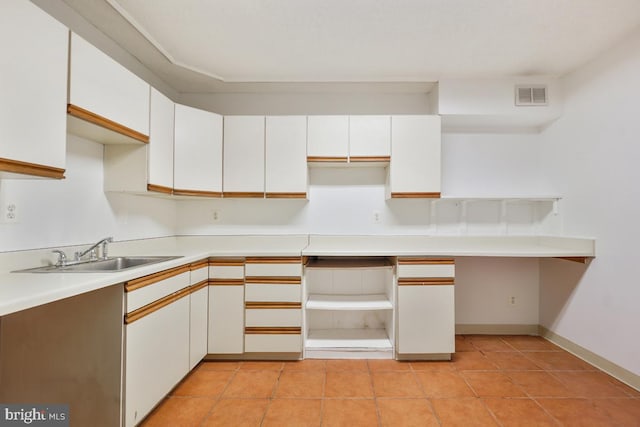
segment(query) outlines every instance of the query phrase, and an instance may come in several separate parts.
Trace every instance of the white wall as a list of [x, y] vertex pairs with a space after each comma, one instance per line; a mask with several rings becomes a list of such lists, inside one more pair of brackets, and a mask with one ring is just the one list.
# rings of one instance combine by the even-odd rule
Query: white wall
[[67, 142], [67, 163], [66, 180], [46, 180], [34, 179], [0, 180], [0, 207], [8, 202], [16, 205], [19, 218], [19, 223], [0, 223], [0, 252], [92, 243], [105, 236], [112, 236], [117, 240], [124, 240], [173, 235], [176, 218], [174, 201], [118, 194], [106, 195], [103, 190], [103, 145], [69, 135]]
[[588, 268], [582, 270], [575, 266], [565, 266], [555, 261], [541, 262], [541, 324], [554, 332], [635, 373], [640, 375], [640, 340], [636, 339], [640, 322], [640, 288], [637, 277], [638, 242], [640, 238], [640, 202], [638, 186], [640, 182], [640, 126], [638, 101], [640, 92], [640, 31], [625, 42], [564, 79], [565, 114], [542, 134], [544, 175], [555, 189], [564, 196], [562, 206], [565, 234], [596, 237], [596, 257]]

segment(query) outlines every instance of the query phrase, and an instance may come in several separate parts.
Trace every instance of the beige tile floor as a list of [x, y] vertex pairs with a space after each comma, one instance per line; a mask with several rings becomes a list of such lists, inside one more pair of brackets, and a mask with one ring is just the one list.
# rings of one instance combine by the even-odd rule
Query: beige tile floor
[[539, 337], [521, 336], [467, 336], [456, 336], [456, 353], [451, 362], [399, 362], [391, 360], [308, 360], [293, 362], [201, 362], [143, 422], [143, 426], [350, 426], [598, 426], [640, 426], [640, 393]]

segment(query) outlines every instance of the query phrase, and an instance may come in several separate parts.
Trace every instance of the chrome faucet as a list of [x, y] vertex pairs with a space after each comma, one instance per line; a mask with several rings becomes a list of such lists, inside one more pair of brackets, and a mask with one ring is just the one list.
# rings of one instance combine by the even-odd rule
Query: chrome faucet
[[99, 259], [97, 252], [98, 247], [101, 246], [101, 259], [107, 259], [108, 255], [107, 248], [108, 243], [114, 242], [112, 237], [107, 237], [102, 239], [84, 251], [79, 251], [75, 252], [75, 258], [74, 256], [75, 261], [80, 261], [86, 254], [90, 254], [90, 260], [95, 260]]
[[55, 265], [57, 267], [65, 267], [67, 264], [67, 257], [64, 251], [55, 249], [57, 250], [52, 250], [52, 253], [54, 253], [58, 254], [58, 259]]

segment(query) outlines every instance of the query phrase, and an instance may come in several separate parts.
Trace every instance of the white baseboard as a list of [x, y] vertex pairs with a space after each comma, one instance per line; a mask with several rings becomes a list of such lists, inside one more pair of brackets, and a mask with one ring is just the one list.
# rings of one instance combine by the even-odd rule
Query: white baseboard
[[455, 329], [455, 334], [467, 334], [490, 335], [539, 335], [539, 325], [517, 324], [456, 324]]

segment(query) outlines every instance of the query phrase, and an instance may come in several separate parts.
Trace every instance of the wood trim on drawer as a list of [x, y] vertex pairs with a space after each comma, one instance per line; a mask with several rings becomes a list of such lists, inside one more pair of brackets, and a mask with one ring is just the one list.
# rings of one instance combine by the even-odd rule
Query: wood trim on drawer
[[202, 281], [189, 287], [189, 292], [192, 293], [196, 292], [208, 286], [209, 282], [208, 279], [206, 279]]
[[564, 260], [576, 262], [584, 264], [586, 264], [589, 259], [589, 257], [579, 256], [575, 257], [555, 257], [553, 258]]
[[208, 268], [209, 264], [209, 260], [207, 259], [203, 259], [190, 264], [190, 270], [197, 270], [203, 268]]
[[287, 334], [294, 335], [301, 335], [301, 327], [245, 327], [245, 334], [249, 335], [253, 334], [270, 335], [276, 335], [274, 334], [283, 335]]
[[154, 184], [148, 183], [147, 186], [147, 191], [152, 192], [156, 192], [165, 194], [169, 194], [169, 195], [173, 193], [173, 189], [169, 187]]
[[452, 258], [398, 258], [397, 261], [398, 265], [454, 265], [456, 261]]
[[210, 278], [208, 281], [209, 286], [244, 286], [244, 279], [215, 279]]
[[223, 191], [222, 195], [224, 199], [225, 198], [264, 198], [266, 193], [262, 192], [231, 192]]
[[344, 156], [307, 156], [307, 162], [327, 163], [336, 162], [342, 162], [347, 163], [348, 161], [348, 157]]
[[0, 171], [4, 172], [29, 175], [47, 178], [64, 179], [65, 169], [39, 164], [19, 161], [5, 158], [0, 158]]
[[350, 156], [349, 159], [350, 162], [358, 163], [361, 162], [390, 162], [390, 156]]
[[246, 263], [249, 264], [302, 264], [302, 257], [297, 256], [295, 257], [246, 257]]
[[391, 198], [441, 198], [441, 193], [439, 192], [391, 192]]
[[286, 277], [264, 276], [249, 276], [245, 278], [245, 283], [250, 284], [270, 284], [293, 285], [300, 285], [302, 281], [301, 277]]
[[201, 190], [181, 189], [173, 189], [173, 195], [184, 196], [206, 197], [217, 198], [222, 198], [222, 192], [206, 191]]
[[266, 194], [266, 198], [272, 198], [293, 199], [306, 199], [307, 197], [307, 193], [305, 192], [267, 192]]
[[136, 279], [126, 282], [124, 287], [126, 292], [130, 292], [135, 290], [158, 282], [178, 275], [190, 271], [189, 265], [184, 265], [178, 267], [162, 271], [152, 274]]
[[209, 266], [238, 266], [242, 267], [245, 263], [244, 259], [235, 258], [209, 258]]
[[299, 302], [245, 302], [245, 309], [301, 309], [303, 305]]
[[432, 277], [428, 278], [398, 278], [398, 286], [424, 286], [447, 285], [454, 285], [456, 279], [447, 277], [443, 278], [435, 278]]
[[141, 133], [130, 128], [99, 115], [72, 104], [67, 104], [67, 113], [72, 116], [85, 121], [115, 132], [143, 143], [149, 143], [149, 136]]
[[190, 294], [191, 292], [190, 287], [186, 287], [179, 291], [164, 297], [138, 309], [126, 314], [124, 318], [124, 324], [130, 324], [162, 308]]

